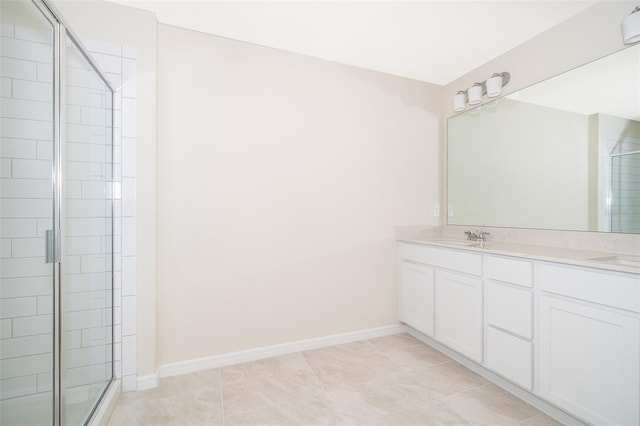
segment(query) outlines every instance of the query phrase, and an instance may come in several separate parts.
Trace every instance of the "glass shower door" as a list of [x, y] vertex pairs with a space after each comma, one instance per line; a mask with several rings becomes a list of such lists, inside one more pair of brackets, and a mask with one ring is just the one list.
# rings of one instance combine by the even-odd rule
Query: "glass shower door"
[[112, 241], [113, 216], [112, 203], [112, 92], [71, 38], [67, 37], [64, 55], [63, 90], [65, 126], [62, 153], [63, 165], [62, 241], [61, 282], [62, 326], [64, 331], [62, 341], [62, 412], [63, 424], [75, 425], [82, 424], [88, 419], [112, 378], [112, 323], [113, 288]]
[[30, 2], [2, 2], [0, 4], [0, 425], [54, 425], [54, 381], [55, 340], [54, 311], [55, 265], [46, 256], [46, 236], [52, 237], [58, 219], [54, 214], [56, 192], [54, 152], [57, 116], [54, 93], [56, 32], [53, 17]]

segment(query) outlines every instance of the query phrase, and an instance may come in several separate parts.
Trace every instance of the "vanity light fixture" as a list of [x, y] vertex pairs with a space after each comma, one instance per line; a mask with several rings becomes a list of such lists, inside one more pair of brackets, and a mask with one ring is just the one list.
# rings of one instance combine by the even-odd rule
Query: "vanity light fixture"
[[477, 82], [471, 87], [464, 91], [459, 91], [453, 98], [453, 111], [458, 112], [462, 111], [466, 108], [466, 104], [472, 106], [480, 104], [484, 95], [490, 98], [493, 98], [501, 95], [503, 87], [509, 83], [511, 78], [510, 73], [506, 72], [494, 73], [490, 78], [483, 82]]
[[636, 6], [632, 12], [627, 16], [623, 20], [621, 26], [624, 44], [632, 44], [640, 41], [640, 6]]
[[457, 112], [463, 111], [466, 107], [466, 100], [467, 92], [465, 91], [458, 91], [458, 92], [453, 98], [453, 109], [456, 113]]

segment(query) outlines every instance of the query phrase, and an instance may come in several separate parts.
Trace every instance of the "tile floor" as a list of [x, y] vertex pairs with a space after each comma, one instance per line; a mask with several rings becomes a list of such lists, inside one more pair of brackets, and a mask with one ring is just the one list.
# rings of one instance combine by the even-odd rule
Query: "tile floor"
[[390, 336], [265, 359], [253, 362], [161, 379], [158, 388], [145, 391], [122, 394], [109, 422], [110, 426], [153, 425], [446, 425], [512, 425], [543, 426], [559, 425], [555, 421], [439, 352], [407, 334], [397, 334]]

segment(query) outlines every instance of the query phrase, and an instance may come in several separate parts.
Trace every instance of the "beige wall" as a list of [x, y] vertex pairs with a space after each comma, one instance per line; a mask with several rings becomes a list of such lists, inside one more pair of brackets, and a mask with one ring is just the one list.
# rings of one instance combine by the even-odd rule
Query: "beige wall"
[[158, 197], [159, 364], [397, 323], [394, 227], [398, 224], [437, 224], [429, 215], [438, 200], [438, 150], [441, 96], [440, 87], [169, 26], [159, 25], [159, 104]]
[[136, 200], [137, 227], [136, 231], [137, 331], [137, 375], [155, 374], [156, 368], [156, 225], [156, 135], [157, 35], [157, 20], [153, 13], [100, 1], [66, 1], [56, 0], [55, 5], [79, 37], [120, 44], [137, 48], [137, 162], [136, 189], [138, 196]]

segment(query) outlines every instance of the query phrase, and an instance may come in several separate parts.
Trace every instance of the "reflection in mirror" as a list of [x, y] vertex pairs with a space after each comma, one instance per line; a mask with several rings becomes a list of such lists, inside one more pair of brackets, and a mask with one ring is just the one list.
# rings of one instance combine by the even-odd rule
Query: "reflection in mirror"
[[453, 215], [448, 218], [448, 225], [466, 225], [634, 233], [640, 233], [640, 45], [636, 45], [451, 118], [448, 123], [448, 201]]

